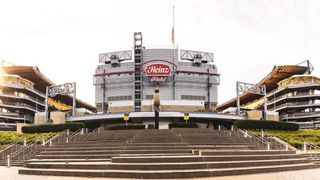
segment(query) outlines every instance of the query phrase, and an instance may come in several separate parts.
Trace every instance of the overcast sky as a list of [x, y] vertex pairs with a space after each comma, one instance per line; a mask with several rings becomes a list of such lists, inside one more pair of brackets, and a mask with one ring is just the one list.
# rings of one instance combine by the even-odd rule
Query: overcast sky
[[133, 32], [142, 32], [144, 45], [148, 48], [157, 47], [171, 47], [172, 11], [173, 1], [175, 6], [175, 36], [179, 49], [186, 49], [213, 52], [215, 57], [215, 62], [221, 75], [221, 84], [219, 88], [219, 104], [235, 96], [235, 84], [237, 80], [252, 83], [256, 83], [271, 71], [274, 65], [296, 64], [308, 59], [315, 67], [313, 74], [319, 76], [320, 68], [320, 1], [304, 0], [148, 0], [93, 0], [84, 1], [78, 0], [56, 0], [52, 1], [40, 0], [0, 0], [0, 60], [6, 60], [18, 65], [25, 65], [38, 66], [43, 73], [56, 84], [75, 81], [77, 85], [78, 97], [94, 105], [94, 94], [93, 77], [98, 60], [98, 53], [131, 49], [133, 45]]

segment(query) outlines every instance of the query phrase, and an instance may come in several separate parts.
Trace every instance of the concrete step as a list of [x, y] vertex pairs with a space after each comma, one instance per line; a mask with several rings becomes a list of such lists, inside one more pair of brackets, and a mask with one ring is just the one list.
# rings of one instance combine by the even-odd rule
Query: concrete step
[[96, 142], [98, 143], [71, 143], [55, 144], [51, 147], [55, 147], [61, 148], [70, 147], [77, 147], [75, 148], [80, 147], [111, 147], [109, 146], [116, 147], [121, 147], [125, 145], [124, 143], [122, 144], [114, 144], [102, 143]]
[[39, 162], [31, 162], [26, 164], [26, 167], [30, 168], [57, 169], [106, 169], [129, 170], [172, 170], [195, 169], [218, 168], [244, 167], [255, 166], [266, 166], [277, 165], [298, 164], [309, 163], [310, 161], [306, 159], [287, 159], [285, 160], [270, 160], [248, 161], [240, 161], [218, 162], [202, 162], [180, 163], [121, 163], [99, 162], [70, 162], [66, 163], [60, 162], [53, 162], [49, 163]]
[[125, 157], [129, 157], [127, 156], [134, 157], [142, 157], [157, 156], [155, 157], [164, 156], [169, 156], [167, 157], [174, 156], [185, 156], [193, 154], [191, 153], [193, 152], [187, 153], [164, 153], [142, 154], [82, 154], [76, 155], [72, 154], [66, 155], [67, 154], [51, 155], [37, 155], [36, 154], [35, 159], [43, 160], [50, 159], [109, 159], [113, 157], [119, 157], [117, 156]]
[[105, 147], [107, 146], [95, 147], [89, 147], [91, 146], [85, 147], [72, 147], [74, 146], [68, 147], [59, 147], [53, 146], [45, 149], [45, 151], [80, 151], [101, 150], [146, 150], [144, 149], [152, 150], [173, 149], [252, 149], [253, 146], [249, 145], [186, 145], [186, 144], [171, 146], [152, 143], [154, 144], [148, 145], [144, 144], [140, 145], [141, 144], [136, 145], [130, 144], [126, 146], [111, 146]]
[[190, 148], [195, 150], [198, 149], [209, 149], [222, 150], [222, 149], [226, 150], [230, 149], [228, 150], [246, 150], [253, 149], [256, 147], [252, 145], [205, 145], [207, 146], [199, 145], [193, 145], [188, 147], [190, 147]]
[[232, 168], [214, 169], [204, 169], [182, 170], [165, 170], [151, 171], [123, 170], [90, 170], [60, 169], [24, 169], [26, 168], [19, 169], [19, 174], [45, 175], [64, 176], [92, 177], [98, 177], [121, 178], [129, 178], [152, 179], [177, 178], [185, 178], [206, 177], [225, 176], [246, 174], [259, 173], [275, 172], [284, 171], [291, 171], [295, 170], [304, 169], [318, 168], [318, 166], [311, 163], [302, 163], [304, 164], [284, 165], [267, 166], [249, 167]]
[[185, 143], [163, 143], [157, 142], [149, 143], [145, 143], [141, 142], [143, 143], [127, 143], [126, 146], [167, 146], [171, 147], [182, 146], [186, 146], [190, 144]]
[[276, 154], [296, 154], [296, 152], [294, 151], [286, 151], [272, 150], [268, 151], [264, 150], [214, 150], [216, 151], [208, 150], [195, 150], [194, 153], [197, 154], [199, 154], [196, 152], [201, 152], [201, 155], [205, 156], [208, 155], [259, 155]]
[[124, 144], [112, 144], [100, 142], [95, 142], [97, 143], [71, 143], [55, 144], [51, 147], [56, 148], [61, 148], [76, 147], [74, 148], [83, 147], [115, 147], [132, 146], [184, 146], [188, 145], [187, 143], [183, 143], [161, 142], [141, 143], [142, 142], [134, 143], [132, 142]]
[[32, 159], [25, 161], [25, 164], [32, 163], [50, 163], [48, 164], [53, 163], [70, 163], [70, 162], [74, 163], [81, 162], [86, 163], [91, 162], [92, 164], [92, 162], [96, 163], [99, 162], [103, 162], [108, 163], [106, 162], [111, 162], [111, 158], [109, 159]]
[[155, 156], [143, 157], [114, 157], [111, 159], [112, 163], [151, 163], [149, 162], [155, 163], [159, 163], [180, 162], [198, 162], [219, 161], [242, 161], [257, 160], [261, 160], [282, 159], [292, 159], [299, 158], [303, 157], [301, 155], [291, 154], [273, 154], [271, 155], [228, 155], [206, 156], [198, 156], [194, 155], [190, 156], [181, 156], [159, 157]]
[[153, 149], [145, 150], [145, 147], [144, 150], [128, 150], [130, 149], [124, 150], [84, 150], [80, 149], [77, 151], [66, 151], [68, 150], [62, 151], [43, 151], [39, 154], [42, 155], [62, 155], [60, 154], [67, 155], [71, 154], [76, 155], [80, 155], [84, 154], [88, 155], [101, 154], [110, 154], [108, 155], [115, 154], [158, 154], [181, 153], [187, 153], [192, 154], [192, 150], [190, 149], [163, 149], [157, 150], [159, 149]]
[[98, 151], [103, 150], [146, 150], [146, 149], [150, 150], [154, 150], [171, 149], [191, 149], [191, 147], [185, 146], [175, 146], [171, 147], [165, 146], [123, 146], [121, 147], [80, 147], [82, 148], [76, 147], [68, 147], [62, 148], [54, 147], [45, 149], [45, 151], [82, 151], [89, 151], [94, 150]]

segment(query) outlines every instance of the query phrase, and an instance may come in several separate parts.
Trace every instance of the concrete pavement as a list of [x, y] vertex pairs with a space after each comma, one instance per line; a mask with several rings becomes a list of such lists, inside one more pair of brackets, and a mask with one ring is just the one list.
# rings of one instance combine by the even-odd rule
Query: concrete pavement
[[[233, 176], [223, 177], [215, 177], [201, 178], [197, 178], [195, 179], [204, 180], [212, 180], [210, 179], [219, 180], [258, 180], [256, 179], [263, 180], [320, 180], [320, 169], [311, 169], [309, 170], [305, 170], [291, 171], [275, 173], [268, 173], [248, 175]], [[113, 178], [90, 178], [74, 177], [52, 176], [45, 176], [23, 175], [19, 175], [18, 173], [18, 169], [20, 169], [16, 167], [8, 168], [1, 166], [0, 167], [0, 178], [4, 180], [86, 180], [90, 179], [95, 180], [110, 180]], [[117, 178], [117, 180], [129, 180], [127, 179], [123, 179]]]

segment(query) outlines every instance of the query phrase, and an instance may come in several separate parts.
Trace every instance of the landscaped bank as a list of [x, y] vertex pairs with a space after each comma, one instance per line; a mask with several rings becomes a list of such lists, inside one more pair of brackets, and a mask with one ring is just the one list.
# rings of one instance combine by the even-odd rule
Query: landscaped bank
[[1, 149], [6, 145], [19, 140], [23, 140], [25, 137], [27, 140], [27, 142], [36, 141], [38, 141], [42, 139], [43, 136], [46, 140], [49, 139], [55, 135], [57, 133], [50, 133], [28, 134], [24, 134], [13, 132], [0, 132], [0, 149]]
[[[269, 131], [264, 131], [265, 133], [270, 134], [273, 136], [275, 136], [287, 142], [293, 146], [300, 149], [301, 148], [303, 143], [305, 142], [313, 144], [320, 146], [320, 130], [307, 130], [289, 131], [281, 131], [267, 130]], [[257, 135], [261, 136], [261, 131], [251, 131], [253, 132]]]

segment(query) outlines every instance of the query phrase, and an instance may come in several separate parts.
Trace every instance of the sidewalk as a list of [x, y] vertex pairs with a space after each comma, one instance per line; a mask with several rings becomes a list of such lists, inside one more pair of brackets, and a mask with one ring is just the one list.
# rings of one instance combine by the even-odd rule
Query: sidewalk
[[[248, 175], [233, 176], [223, 177], [218, 177], [198, 178], [194, 178], [194, 179], [205, 180], [212, 180], [210, 179], [219, 180], [320, 180], [320, 169], [313, 169], [309, 170], [305, 170], [293, 171], [273, 173], [258, 174]], [[110, 180], [114, 178], [91, 178], [73, 177], [53, 176], [46, 176], [24, 175], [19, 175], [18, 173], [18, 169], [20, 169], [16, 167], [8, 168], [1, 166], [0, 167], [0, 175], [1, 179], [6, 180]], [[118, 178], [115, 180], [129, 180], [127, 179], [122, 179]], [[192, 180], [192, 179], [188, 179], [188, 180]]]

